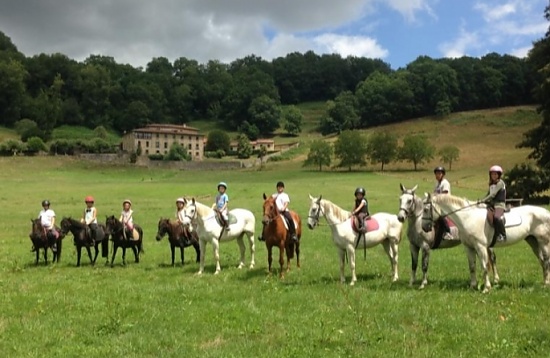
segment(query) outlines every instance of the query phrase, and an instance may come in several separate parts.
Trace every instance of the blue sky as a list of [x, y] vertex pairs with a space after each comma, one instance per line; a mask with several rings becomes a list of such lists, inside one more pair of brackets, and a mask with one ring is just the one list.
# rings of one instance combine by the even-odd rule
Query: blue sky
[[433, 58], [469, 56], [480, 57], [491, 52], [525, 57], [533, 42], [543, 37], [550, 24], [542, 16], [548, 1], [543, 0], [274, 0], [26, 0], [0, 2], [0, 30], [10, 37], [17, 47], [28, 56], [40, 53], [63, 53], [77, 60], [83, 60], [91, 54], [113, 56], [118, 63], [129, 63], [135, 66], [145, 66], [152, 58], [163, 56], [172, 61], [182, 56], [204, 63], [211, 59], [226, 62], [252, 54], [268, 60], [294, 52], [304, 52], [311, 50], [318, 54], [329, 53], [379, 58], [389, 63], [394, 69], [405, 66], [419, 56], [427, 55]]

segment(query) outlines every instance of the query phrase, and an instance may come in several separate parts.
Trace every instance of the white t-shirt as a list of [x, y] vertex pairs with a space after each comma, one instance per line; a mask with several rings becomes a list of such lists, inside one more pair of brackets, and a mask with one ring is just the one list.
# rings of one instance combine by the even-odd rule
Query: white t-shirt
[[95, 219], [94, 217], [96, 210], [96, 208], [94, 207], [89, 207], [91, 208], [86, 208], [84, 212], [84, 217], [85, 221], [88, 225], [93, 223], [96, 224], [97, 224], [97, 216]]
[[447, 190], [447, 194], [451, 194], [451, 187], [449, 182], [447, 179], [443, 178], [440, 182], [436, 182], [436, 185], [434, 189], [434, 193], [437, 194], [444, 194]]
[[121, 214], [122, 220], [123, 223], [132, 224], [133, 224], [133, 216], [132, 218], [133, 210], [131, 209], [127, 210], [129, 211], [122, 210]]
[[185, 215], [185, 211], [183, 208], [180, 210], [176, 211], [176, 218], [181, 222], [185, 221], [184, 220]]
[[46, 210], [42, 209], [39, 214], [38, 216], [41, 220], [41, 225], [45, 228], [49, 230], [53, 228], [53, 218], [55, 218], [55, 213], [52, 209], [48, 209]]
[[[290, 203], [290, 199], [288, 195], [284, 192], [280, 193], [276, 193], [271, 196], [274, 198], [278, 209], [281, 212], [285, 205], [285, 203]], [[285, 211], [288, 211], [288, 205], [286, 209]]]

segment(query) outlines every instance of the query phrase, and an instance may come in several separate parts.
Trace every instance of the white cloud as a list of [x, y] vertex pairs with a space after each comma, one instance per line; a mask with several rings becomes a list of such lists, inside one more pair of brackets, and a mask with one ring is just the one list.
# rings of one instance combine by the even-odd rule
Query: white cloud
[[524, 47], [512, 49], [512, 52], [511, 50], [510, 54], [519, 58], [523, 58], [527, 57], [528, 53], [532, 48], [534, 46], [526, 46]]
[[442, 52], [444, 57], [453, 58], [457, 58], [468, 55], [468, 49], [479, 48], [479, 39], [477, 33], [473, 32], [468, 32], [461, 28], [460, 32], [458, 37], [452, 41], [443, 43], [439, 46], [439, 50]]
[[475, 10], [479, 10], [482, 14], [483, 18], [488, 22], [502, 19], [503, 18], [510, 14], [514, 14], [516, 11], [516, 5], [514, 1], [503, 4], [494, 6], [489, 4], [480, 2], [475, 4], [474, 7]]
[[360, 57], [383, 58], [388, 55], [388, 51], [380, 46], [375, 39], [363, 36], [347, 36], [328, 33], [318, 36], [312, 40], [322, 49], [325, 50], [321, 52], [337, 53], [345, 57], [350, 55]]
[[382, 0], [383, 3], [389, 5], [393, 9], [399, 12], [407, 21], [414, 22], [416, 19], [415, 14], [418, 12], [425, 11], [430, 15], [435, 18], [436, 16], [431, 7], [429, 3], [435, 1], [423, 0]]

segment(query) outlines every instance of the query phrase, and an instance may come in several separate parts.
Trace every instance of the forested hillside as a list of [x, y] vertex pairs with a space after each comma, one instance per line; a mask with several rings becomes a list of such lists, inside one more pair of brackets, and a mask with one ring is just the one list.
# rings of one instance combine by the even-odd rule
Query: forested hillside
[[[109, 56], [91, 55], [81, 63], [59, 53], [25, 57], [8, 36], [0, 32], [0, 125], [10, 127], [22, 119], [34, 121], [39, 129], [33, 134], [49, 140], [53, 129], [62, 125], [78, 125], [93, 128], [103, 126], [121, 133], [149, 123], [186, 123], [193, 120], [221, 121], [222, 127], [243, 132], [251, 138], [262, 136], [284, 127], [292, 135], [300, 132], [300, 116], [281, 105], [295, 104], [307, 101], [327, 101], [325, 113], [319, 120], [322, 133], [338, 132], [345, 129], [363, 128], [426, 115], [443, 115], [458, 111], [534, 103], [531, 92], [537, 81], [537, 74], [525, 59], [492, 53], [480, 58], [435, 59], [421, 56], [403, 68], [393, 69], [382, 60], [334, 55], [318, 55], [312, 52], [294, 53], [269, 61], [251, 55], [227, 64], [213, 60], [205, 63], [182, 57], [172, 63], [164, 57], [154, 58], [142, 69], [119, 63]], [[286, 126], [293, 120], [295, 125]]]

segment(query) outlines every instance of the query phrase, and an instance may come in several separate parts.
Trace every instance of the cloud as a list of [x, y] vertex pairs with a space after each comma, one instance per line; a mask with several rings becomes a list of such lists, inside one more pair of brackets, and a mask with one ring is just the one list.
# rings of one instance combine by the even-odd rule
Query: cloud
[[512, 50], [510, 53], [510, 54], [519, 58], [526, 58], [529, 52], [532, 48], [534, 46], [530, 45], [532, 46], [527, 46], [519, 48], [512, 49]]
[[474, 5], [474, 9], [480, 11], [482, 15], [486, 22], [489, 22], [502, 19], [508, 15], [516, 13], [516, 5], [513, 1], [505, 4], [497, 5], [496, 6], [481, 2]]
[[474, 48], [479, 48], [479, 39], [477, 33], [473, 32], [468, 32], [463, 28], [461, 27], [459, 35], [457, 38], [450, 42], [446, 42], [440, 45], [439, 49], [443, 54], [444, 57], [453, 58], [457, 58], [468, 55], [468, 50]]
[[375, 39], [363, 36], [347, 36], [332, 34], [324, 34], [312, 39], [320, 48], [325, 50], [321, 52], [337, 53], [340, 54], [344, 57], [350, 56], [377, 58], [383, 58], [388, 55], [388, 51], [380, 46]]
[[382, 0], [382, 2], [386, 4], [393, 9], [399, 12], [407, 21], [412, 22], [416, 21], [415, 13], [424, 11], [435, 18], [436, 16], [429, 3], [434, 1], [426, 0]]

